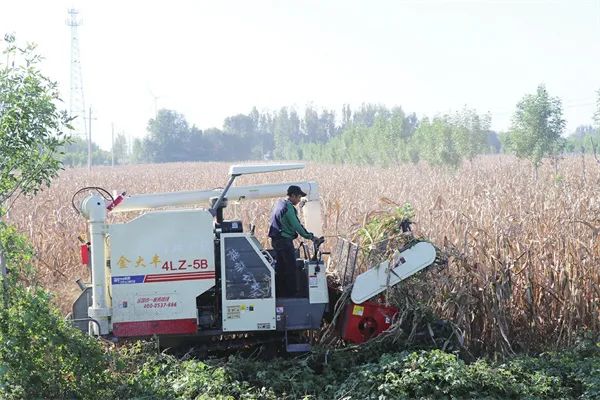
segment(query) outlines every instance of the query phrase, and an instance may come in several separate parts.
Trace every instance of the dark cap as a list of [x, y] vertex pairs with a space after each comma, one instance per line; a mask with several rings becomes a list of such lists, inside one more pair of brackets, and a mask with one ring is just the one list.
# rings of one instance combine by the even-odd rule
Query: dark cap
[[303, 192], [301, 188], [300, 187], [295, 185], [292, 185], [288, 187], [287, 194], [288, 196], [293, 195], [300, 195], [304, 198], [307, 194]]

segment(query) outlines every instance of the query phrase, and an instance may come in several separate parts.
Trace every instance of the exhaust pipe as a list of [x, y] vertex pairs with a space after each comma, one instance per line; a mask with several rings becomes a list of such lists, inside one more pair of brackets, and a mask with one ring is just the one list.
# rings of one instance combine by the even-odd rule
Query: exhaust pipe
[[88, 287], [82, 282], [81, 278], [78, 278], [75, 282], [79, 287], [81, 291], [86, 291], [84, 290]]

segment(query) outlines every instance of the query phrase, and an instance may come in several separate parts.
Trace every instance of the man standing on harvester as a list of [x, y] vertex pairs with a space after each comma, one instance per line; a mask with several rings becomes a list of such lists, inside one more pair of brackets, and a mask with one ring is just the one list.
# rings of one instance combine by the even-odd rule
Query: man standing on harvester
[[313, 233], [307, 231], [298, 219], [297, 211], [295, 207], [306, 195], [299, 186], [291, 185], [287, 191], [287, 198], [278, 200], [273, 209], [270, 222], [269, 235], [272, 241], [272, 246], [276, 253], [277, 266], [276, 267], [276, 284], [279, 289], [280, 295], [287, 297], [295, 297], [296, 293], [296, 256], [293, 241], [299, 235], [306, 239], [315, 241], [318, 240]]

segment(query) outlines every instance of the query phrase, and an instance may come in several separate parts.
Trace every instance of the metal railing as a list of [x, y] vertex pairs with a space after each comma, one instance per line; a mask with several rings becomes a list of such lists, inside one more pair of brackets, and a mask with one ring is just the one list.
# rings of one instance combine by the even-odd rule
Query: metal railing
[[[328, 269], [336, 274], [340, 279], [342, 288], [345, 288], [353, 283], [356, 276], [370, 268], [377, 265], [389, 257], [392, 252], [397, 251], [402, 251], [415, 244], [412, 235], [402, 234], [382, 240], [378, 241], [367, 247], [362, 247], [348, 239], [340, 236], [336, 238], [336, 243], [332, 249]], [[399, 244], [397, 239], [405, 237]]]
[[334, 271], [338, 276], [340, 278], [342, 287], [344, 288], [353, 283], [356, 272], [359, 252], [360, 248], [357, 244], [352, 242], [348, 239], [338, 236], [336, 244], [331, 253], [330, 262], [330, 269]]

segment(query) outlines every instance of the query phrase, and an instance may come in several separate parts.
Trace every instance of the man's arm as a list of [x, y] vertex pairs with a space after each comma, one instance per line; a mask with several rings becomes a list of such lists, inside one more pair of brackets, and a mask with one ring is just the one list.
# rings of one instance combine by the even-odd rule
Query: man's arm
[[313, 239], [314, 235], [306, 230], [300, 222], [297, 216], [296, 211], [294, 207], [291, 203], [287, 203], [287, 210], [283, 217], [285, 218], [291, 227], [301, 236], [306, 239]]

